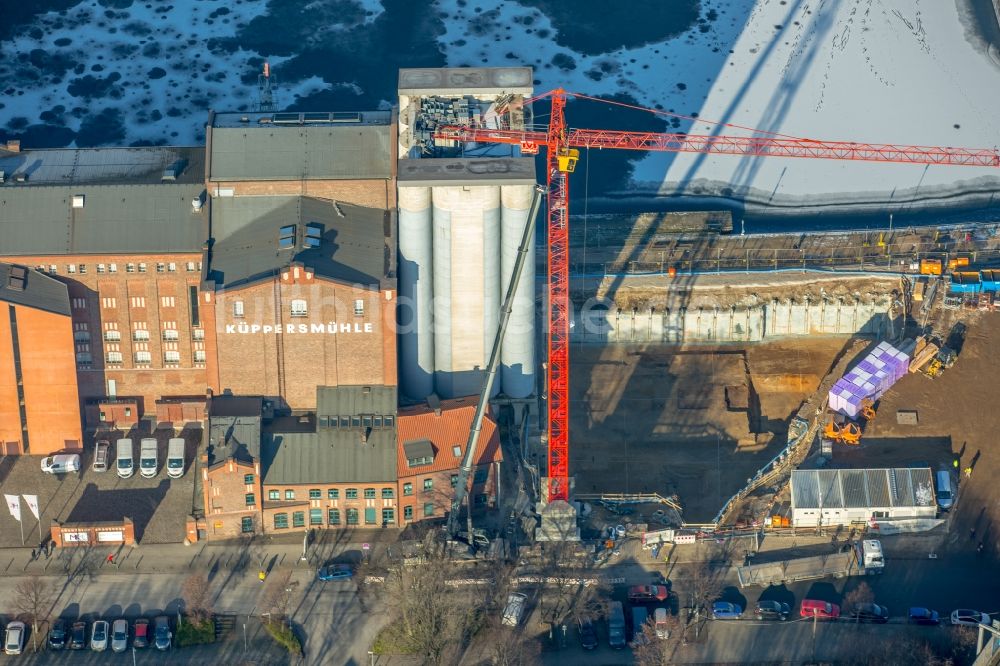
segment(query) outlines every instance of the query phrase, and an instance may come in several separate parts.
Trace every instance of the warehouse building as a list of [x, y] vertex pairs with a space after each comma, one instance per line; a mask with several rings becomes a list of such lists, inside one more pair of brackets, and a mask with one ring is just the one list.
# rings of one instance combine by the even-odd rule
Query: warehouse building
[[25, 266], [0, 263], [0, 406], [0, 455], [36, 454], [43, 455], [62, 450], [76, 450], [82, 448], [82, 438], [70, 303], [66, 284]]
[[[200, 147], [185, 148], [167, 147], [29, 150], [10, 143], [0, 154], [0, 261], [25, 265], [63, 283], [68, 290], [76, 379], [86, 428], [129, 428], [144, 417], [159, 421], [200, 420], [203, 415], [208, 349], [198, 300], [203, 242], [207, 234], [207, 213], [204, 206], [204, 150]], [[56, 360], [44, 371], [52, 374], [63, 369], [63, 359]]]
[[931, 469], [927, 468], [888, 468], [877, 469], [793, 470], [791, 478], [791, 520], [794, 527], [832, 526], [918, 518], [935, 518], [937, 513]]
[[317, 386], [363, 385], [396, 386], [396, 342], [394, 326], [396, 302], [395, 206], [392, 115], [384, 111], [355, 114], [211, 114], [208, 136], [208, 188], [211, 195], [211, 231], [206, 250], [202, 305], [210, 324], [209, 343], [217, 351], [209, 363], [208, 379], [213, 391], [240, 395], [261, 395], [273, 401], [277, 410], [316, 410]]

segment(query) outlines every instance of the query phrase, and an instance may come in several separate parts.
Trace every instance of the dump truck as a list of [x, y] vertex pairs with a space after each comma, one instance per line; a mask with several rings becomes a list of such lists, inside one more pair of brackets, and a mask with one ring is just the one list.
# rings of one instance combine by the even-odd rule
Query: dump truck
[[824, 555], [810, 556], [737, 567], [737, 573], [741, 587], [777, 585], [828, 577], [842, 578], [850, 576], [882, 574], [884, 570], [884, 559], [880, 540], [864, 540], [859, 542], [851, 542], [841, 551]]

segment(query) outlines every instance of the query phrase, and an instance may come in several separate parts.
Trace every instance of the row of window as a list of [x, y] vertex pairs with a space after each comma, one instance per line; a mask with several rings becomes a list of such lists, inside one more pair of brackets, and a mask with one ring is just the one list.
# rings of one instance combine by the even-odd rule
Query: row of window
[[394, 415], [356, 415], [352, 416], [319, 416], [319, 427], [324, 428], [357, 429], [362, 428], [369, 429], [392, 428], [394, 425]]
[[[180, 352], [175, 350], [168, 350], [163, 352], [163, 362], [166, 364], [179, 364], [181, 361]], [[148, 351], [136, 351], [134, 354], [134, 363], [139, 364], [148, 364], [152, 363], [152, 354]], [[122, 352], [118, 351], [108, 351], [105, 356], [105, 360], [107, 364], [122, 364], [124, 361]], [[195, 350], [193, 353], [193, 361], [196, 363], [203, 363], [207, 362], [207, 353], [203, 350]], [[90, 353], [82, 352], [77, 354], [77, 362], [83, 364], [92, 363], [92, 358]]]
[[[132, 340], [137, 342], [150, 341], [150, 331], [143, 329], [137, 329], [132, 332]], [[106, 330], [103, 335], [103, 340], [111, 342], [117, 342], [122, 340], [121, 330]], [[163, 329], [161, 338], [165, 341], [179, 341], [179, 331], [175, 329]], [[89, 342], [91, 338], [88, 330], [78, 330], [74, 332], [74, 342]], [[204, 340], [204, 329], [193, 329], [192, 335], [194, 341], [199, 341]]]
[[[309, 526], [324, 526], [324, 509], [310, 509], [308, 513]], [[345, 511], [346, 525], [361, 525], [361, 510], [348, 507]], [[275, 513], [273, 519], [274, 529], [287, 529], [289, 525], [289, 513]], [[306, 511], [297, 511], [291, 513], [291, 527], [301, 528], [306, 526]], [[327, 509], [326, 514], [326, 525], [341, 525], [341, 509]], [[378, 525], [378, 510], [374, 508], [365, 508], [363, 515], [365, 525]], [[389, 525], [395, 525], [395, 510], [391, 508], [383, 508], [381, 512], [381, 523]], [[433, 515], [433, 503], [425, 506], [425, 513], [429, 508], [430, 512], [424, 515]], [[412, 519], [412, 507], [409, 507], [411, 517]], [[252, 518], [250, 523], [252, 532]]]
[[[126, 263], [124, 272], [131, 273], [147, 273], [147, 263]], [[118, 263], [98, 263], [95, 271], [100, 274], [118, 272]], [[175, 262], [156, 263], [156, 273], [175, 272], [179, 269]], [[87, 264], [68, 264], [65, 271], [70, 274], [87, 274]], [[47, 266], [41, 265], [36, 266], [36, 270], [40, 272], [58, 273], [58, 265], [51, 264]], [[187, 262], [185, 267], [188, 272], [201, 271], [202, 262]]]
[[[293, 299], [290, 304], [290, 317], [304, 317], [308, 316], [308, 302], [304, 299]], [[233, 314], [234, 318], [241, 318], [245, 317], [245, 312], [244, 301], [238, 300], [233, 302]], [[365, 302], [361, 298], [354, 301], [354, 315], [360, 317], [364, 316]]]
[[[381, 499], [393, 499], [395, 496], [395, 488], [381, 488]], [[364, 488], [363, 493], [364, 499], [376, 499], [378, 490], [374, 488]], [[309, 499], [314, 500], [323, 499], [323, 493], [321, 489], [309, 489]], [[345, 499], [358, 499], [358, 488], [349, 488], [345, 490]], [[340, 489], [331, 488], [326, 491], [327, 499], [340, 499]], [[268, 491], [268, 500], [281, 500], [281, 491], [272, 489]], [[285, 489], [284, 494], [284, 500], [296, 500], [296, 491], [293, 489]], [[252, 475], [246, 475], [251, 481], [245, 481], [246, 484], [252, 483]]]

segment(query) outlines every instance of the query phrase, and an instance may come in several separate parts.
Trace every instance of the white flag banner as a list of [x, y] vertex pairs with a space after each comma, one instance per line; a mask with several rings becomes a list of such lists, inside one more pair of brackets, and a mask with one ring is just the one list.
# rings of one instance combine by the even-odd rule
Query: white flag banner
[[17, 521], [21, 522], [21, 516], [20, 497], [16, 495], [5, 494], [6, 503], [11, 514]]
[[36, 520], [40, 520], [40, 517], [38, 501], [38, 495], [23, 495], [25, 502], [29, 509], [36, 519]]

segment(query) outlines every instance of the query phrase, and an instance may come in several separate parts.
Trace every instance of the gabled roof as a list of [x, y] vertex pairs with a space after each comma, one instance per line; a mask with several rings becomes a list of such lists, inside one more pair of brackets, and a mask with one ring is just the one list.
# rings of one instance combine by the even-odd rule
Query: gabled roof
[[270, 114], [218, 113], [213, 115], [209, 141], [210, 159], [209, 181], [315, 180], [346, 179], [389, 179], [392, 175], [392, 133], [390, 112], [373, 111], [350, 114], [304, 113], [295, 112]]
[[371, 414], [391, 415], [396, 413], [397, 405], [397, 387], [374, 385], [342, 385], [334, 387], [317, 386], [317, 415], [322, 416], [345, 416]]
[[[248, 196], [244, 197], [214, 197], [212, 203], [212, 243], [207, 276], [218, 287], [233, 287], [271, 278], [294, 261], [314, 270], [317, 276], [348, 284], [385, 285], [394, 281], [396, 255], [393, 234], [392, 215], [390, 211], [301, 196]], [[292, 227], [292, 247], [281, 248], [282, 228]], [[319, 246], [309, 247], [306, 243], [309, 233], [318, 233]]]
[[0, 301], [33, 308], [66, 316], [71, 316], [67, 285], [43, 273], [24, 266], [0, 263]]
[[[402, 446], [398, 447], [397, 470], [399, 477], [456, 469], [460, 466], [475, 410], [477, 397], [470, 397], [440, 401], [440, 416], [428, 405], [400, 408], [398, 416], [398, 438]], [[499, 443], [499, 432], [495, 422], [487, 413], [484, 417], [474, 462], [476, 466], [502, 460], [502, 454]], [[425, 440], [432, 445], [434, 460], [432, 464], [411, 469], [408, 464], [408, 445]], [[454, 446], [459, 446], [459, 455], [455, 454]]]

